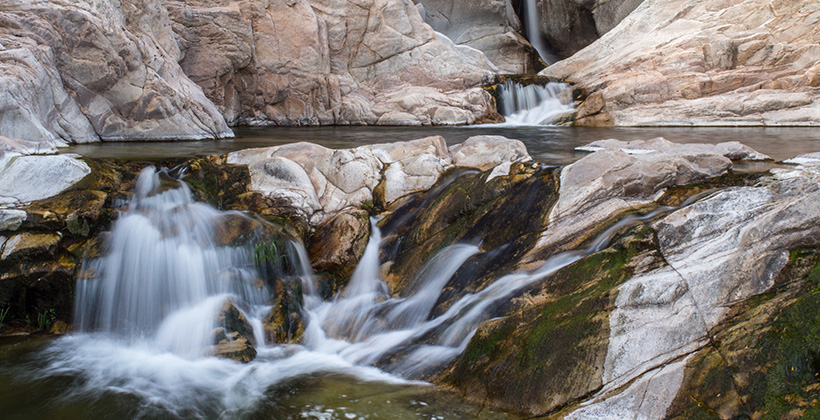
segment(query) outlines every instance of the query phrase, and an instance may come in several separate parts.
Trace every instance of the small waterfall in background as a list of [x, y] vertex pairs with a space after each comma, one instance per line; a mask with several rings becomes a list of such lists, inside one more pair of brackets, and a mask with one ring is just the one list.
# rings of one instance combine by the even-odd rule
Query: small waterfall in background
[[547, 46], [540, 31], [539, 18], [536, 0], [526, 0], [522, 12], [524, 19], [527, 39], [547, 65], [555, 64], [559, 59]]
[[533, 84], [523, 85], [507, 79], [503, 84], [499, 84], [498, 93], [500, 111], [507, 121], [503, 125], [522, 126], [533, 126], [550, 124], [560, 117], [574, 110], [571, 87], [566, 83], [550, 82], [543, 86]]

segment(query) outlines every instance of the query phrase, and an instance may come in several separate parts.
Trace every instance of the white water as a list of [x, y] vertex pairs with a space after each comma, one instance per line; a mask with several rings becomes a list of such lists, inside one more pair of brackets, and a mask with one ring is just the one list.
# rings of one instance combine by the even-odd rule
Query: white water
[[574, 110], [572, 99], [572, 93], [569, 85], [564, 83], [549, 82], [546, 86], [533, 85], [522, 85], [512, 81], [508, 80], [499, 86], [498, 94], [501, 101], [501, 108], [506, 120], [505, 126], [533, 126], [550, 124], [560, 117]]
[[536, 3], [536, 0], [526, 0], [525, 6], [522, 12], [524, 16], [526, 24], [526, 35], [529, 42], [536, 50], [545, 63], [549, 65], [553, 64], [558, 61], [558, 57], [547, 47], [540, 30], [539, 19]]
[[[608, 229], [588, 250], [564, 252], [548, 259], [536, 272], [507, 274], [478, 292], [464, 294], [441, 315], [433, 316], [433, 310], [449, 280], [465, 262], [482, 254], [477, 246], [459, 243], [442, 249], [419, 272], [405, 296], [392, 296], [379, 274], [381, 233], [375, 219], [367, 248], [347, 287], [329, 302], [321, 298], [303, 245], [293, 242], [289, 254], [296, 271], [295, 280], [302, 282], [306, 329], [302, 345], [266, 345], [263, 340], [261, 319], [268, 308], [269, 292], [256, 281], [259, 276], [248, 249], [215, 245], [214, 230], [225, 213], [193, 201], [185, 184], [173, 182], [170, 189], [153, 169], [146, 169], [139, 178], [136, 195], [113, 228], [104, 257], [88, 262], [83, 269], [96, 273], [77, 282], [77, 320], [82, 332], [57, 341], [46, 353], [50, 363], [41, 376], [75, 375], [84, 378], [66, 392], [65, 398], [86, 399], [106, 394], [129, 395], [139, 398], [146, 417], [230, 417], [251, 411], [266, 398], [270, 388], [307, 375], [337, 373], [369, 381], [389, 383], [418, 383], [407, 380], [432, 371], [459, 356], [480, 324], [487, 320], [494, 307], [532, 283], [605, 246], [616, 228]], [[248, 364], [208, 356], [218, 309], [228, 297], [238, 304], [254, 327], [258, 357]]]

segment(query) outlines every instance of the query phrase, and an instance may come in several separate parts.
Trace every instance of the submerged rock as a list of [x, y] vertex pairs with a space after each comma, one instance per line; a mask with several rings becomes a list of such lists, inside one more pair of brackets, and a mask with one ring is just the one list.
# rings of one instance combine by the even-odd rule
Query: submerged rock
[[654, 125], [820, 125], [820, 103], [816, 89], [820, 84], [820, 54], [814, 29], [820, 22], [817, 5], [813, 0], [798, 0], [773, 4], [765, 0], [747, 0], [727, 2], [716, 5], [710, 2], [689, 2], [682, 0], [646, 0], [616, 27], [579, 53], [548, 68], [541, 74], [569, 80], [589, 93], [588, 99], [578, 110], [578, 124], [639, 126]]

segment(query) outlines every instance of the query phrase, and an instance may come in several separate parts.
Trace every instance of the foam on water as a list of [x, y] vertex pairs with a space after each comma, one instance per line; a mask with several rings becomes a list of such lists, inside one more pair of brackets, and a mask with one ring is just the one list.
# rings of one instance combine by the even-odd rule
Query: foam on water
[[560, 117], [573, 111], [572, 94], [570, 86], [566, 83], [550, 82], [543, 86], [533, 84], [524, 85], [508, 80], [499, 86], [498, 93], [501, 103], [500, 110], [507, 121], [500, 126], [534, 126], [551, 124]]

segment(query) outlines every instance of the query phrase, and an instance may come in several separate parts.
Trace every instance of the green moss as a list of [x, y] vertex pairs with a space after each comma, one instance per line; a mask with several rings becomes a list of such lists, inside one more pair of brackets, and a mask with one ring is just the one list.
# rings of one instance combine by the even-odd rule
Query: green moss
[[[820, 418], [820, 317], [820, 249], [805, 248], [792, 251], [788, 263], [776, 280], [775, 290], [749, 300], [734, 308], [729, 320], [716, 328], [713, 346], [700, 353], [689, 363], [683, 387], [670, 411], [670, 418], [688, 419], [705, 406], [711, 407], [723, 417], [732, 416], [766, 419]], [[705, 363], [716, 358], [720, 358], [720, 363]]]

